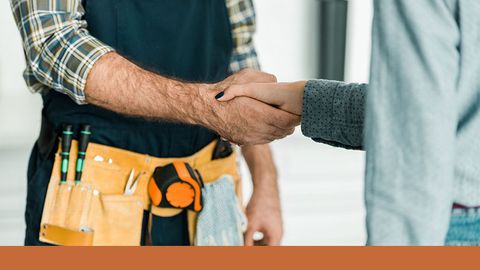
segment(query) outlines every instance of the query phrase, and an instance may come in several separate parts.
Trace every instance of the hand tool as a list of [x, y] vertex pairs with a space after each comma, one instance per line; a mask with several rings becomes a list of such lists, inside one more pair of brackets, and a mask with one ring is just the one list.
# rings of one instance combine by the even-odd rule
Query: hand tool
[[75, 183], [78, 184], [81, 182], [81, 179], [83, 171], [85, 159], [91, 133], [91, 126], [89, 125], [82, 125], [80, 133], [79, 141], [78, 146], [78, 155], [76, 165], [76, 170]]
[[203, 208], [202, 195], [202, 189], [203, 183], [201, 179], [188, 163], [180, 162], [175, 162], [162, 167], [157, 167], [154, 172], [153, 176], [148, 183], [148, 192], [153, 205], [168, 208], [189, 209], [199, 213]]
[[72, 140], [73, 136], [73, 129], [72, 125], [64, 125], [61, 140], [62, 140], [61, 145], [61, 157], [62, 161], [61, 164], [61, 184], [65, 184], [67, 180], [68, 169], [69, 165], [69, 161], [71, 145]]
[[135, 169], [132, 169], [131, 171], [128, 179], [124, 190], [124, 194], [125, 196], [129, 196], [133, 195], [138, 185], [140, 177], [141, 177], [142, 173], [139, 173], [135, 179], [134, 181]]

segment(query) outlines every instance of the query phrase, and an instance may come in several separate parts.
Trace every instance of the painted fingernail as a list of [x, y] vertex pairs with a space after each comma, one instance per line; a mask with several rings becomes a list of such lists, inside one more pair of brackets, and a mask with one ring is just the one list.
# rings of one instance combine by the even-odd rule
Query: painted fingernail
[[221, 92], [215, 96], [215, 100], [216, 98], [217, 100], [223, 97], [224, 96], [224, 92]]

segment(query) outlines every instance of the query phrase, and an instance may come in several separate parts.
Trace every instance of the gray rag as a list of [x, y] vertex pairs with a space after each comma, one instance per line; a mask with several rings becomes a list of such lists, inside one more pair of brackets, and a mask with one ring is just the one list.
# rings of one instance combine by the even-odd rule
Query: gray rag
[[204, 208], [200, 213], [198, 217], [195, 244], [197, 246], [243, 246], [244, 242], [243, 234], [246, 229], [247, 220], [237, 199], [235, 191], [233, 178], [229, 175], [225, 175], [216, 181], [206, 185], [203, 189]]

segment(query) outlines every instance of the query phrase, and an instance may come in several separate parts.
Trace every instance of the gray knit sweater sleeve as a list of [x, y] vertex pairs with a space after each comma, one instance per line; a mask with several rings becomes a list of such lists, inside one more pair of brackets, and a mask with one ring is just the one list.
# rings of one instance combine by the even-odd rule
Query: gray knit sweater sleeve
[[364, 115], [365, 98], [368, 84], [348, 84], [343, 82], [324, 80], [311, 80], [306, 84], [303, 104], [302, 127], [302, 131], [304, 135], [313, 139], [318, 142], [349, 149], [363, 149], [363, 137]]

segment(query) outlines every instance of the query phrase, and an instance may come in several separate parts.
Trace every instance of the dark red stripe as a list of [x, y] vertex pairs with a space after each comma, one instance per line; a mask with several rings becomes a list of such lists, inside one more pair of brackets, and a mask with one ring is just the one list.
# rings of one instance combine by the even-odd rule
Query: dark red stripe
[[453, 209], [479, 209], [480, 207], [480, 206], [468, 207], [460, 204], [454, 203], [453, 205]]

